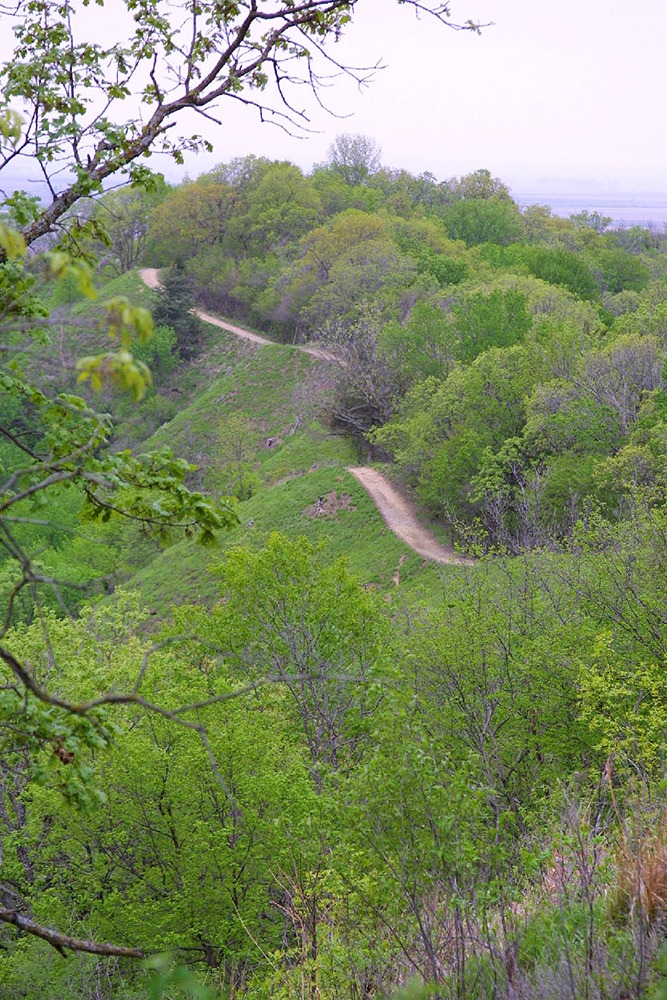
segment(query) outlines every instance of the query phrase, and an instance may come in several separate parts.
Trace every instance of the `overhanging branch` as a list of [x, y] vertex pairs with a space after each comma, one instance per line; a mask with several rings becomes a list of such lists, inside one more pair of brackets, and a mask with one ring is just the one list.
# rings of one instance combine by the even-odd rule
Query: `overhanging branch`
[[66, 950], [77, 952], [83, 952], [111, 957], [143, 958], [145, 953], [140, 949], [127, 947], [76, 938], [39, 924], [17, 911], [0, 906], [0, 920], [14, 925], [21, 931], [46, 941], [54, 947], [62, 956], [66, 958]]
[[[62, 136], [47, 114], [44, 93], [35, 87], [34, 76], [26, 73], [35, 62], [27, 49], [17, 63], [30, 83], [22, 96], [35, 106], [20, 148], [33, 141], [41, 164], [76, 162], [78, 177], [57, 194], [51, 187], [53, 202], [22, 232], [27, 245], [51, 231], [80, 198], [101, 190], [104, 182], [116, 172], [129, 173], [133, 163], [164, 141], [164, 150], [176, 154], [201, 137], [168, 141], [164, 137], [182, 111], [189, 109], [216, 120], [211, 112], [219, 98], [235, 97], [259, 109], [261, 116], [290, 131], [289, 124], [307, 131], [308, 115], [294, 106], [285, 89], [287, 85], [308, 85], [322, 107], [319, 91], [323, 81], [314, 70], [313, 59], [322, 59], [337, 72], [353, 77], [361, 87], [376, 67], [350, 67], [336, 59], [329, 44], [336, 41], [360, 0], [276, 0], [247, 0], [236, 9], [237, 19], [217, 11], [210, 25], [203, 29], [195, 11], [181, 26], [170, 28], [167, 21], [149, 25], [149, 32], [139, 17], [136, 33], [124, 51], [131, 57], [125, 67], [119, 61], [113, 88], [101, 66], [95, 87], [105, 104], [90, 121], [83, 112], [76, 112], [74, 138]], [[120, 106], [116, 91], [135, 92], [134, 76], [143, 64], [151, 83], [143, 95], [145, 108], [152, 104], [149, 121], [114, 122], [113, 109]], [[485, 24], [451, 21], [449, 4], [417, 0], [398, 0], [419, 14], [429, 15], [451, 30], [479, 31]], [[266, 71], [273, 69], [276, 102], [283, 110], [252, 95], [267, 86]], [[71, 103], [77, 95], [76, 88], [91, 90], [90, 71], [85, 78], [67, 77], [67, 100]], [[177, 80], [168, 99], [163, 77]], [[48, 99], [55, 107], [62, 96], [56, 88]], [[64, 66], [70, 65], [73, 51], [71, 35]], [[21, 76], [14, 83], [15, 95], [21, 96]], [[87, 140], [87, 156], [83, 156], [82, 137]], [[187, 44], [178, 44], [187, 30]]]

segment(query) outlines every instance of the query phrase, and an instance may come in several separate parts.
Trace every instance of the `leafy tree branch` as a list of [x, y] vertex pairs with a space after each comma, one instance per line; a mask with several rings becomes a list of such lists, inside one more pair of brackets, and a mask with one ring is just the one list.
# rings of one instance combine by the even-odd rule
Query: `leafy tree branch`
[[[292, 4], [283, 0], [205, 5], [185, 3], [175, 10], [163, 3], [126, 0], [125, 6], [133, 24], [128, 38], [106, 46], [81, 38], [80, 11], [70, 0], [38, 0], [0, 16], [13, 26], [16, 42], [13, 58], [0, 71], [3, 98], [0, 107], [0, 171], [26, 157], [36, 164], [52, 198], [47, 207], [23, 200], [19, 222], [26, 245], [53, 231], [78, 200], [101, 191], [105, 180], [119, 172], [135, 183], [146, 183], [150, 173], [136, 161], [156, 150], [167, 152], [180, 162], [184, 151], [211, 146], [201, 135], [171, 137], [180, 116], [189, 110], [222, 125], [215, 110], [222, 99], [229, 97], [256, 108], [261, 117], [289, 129], [307, 129], [310, 118], [294, 97], [306, 86], [321, 104], [320, 89], [332, 73], [345, 73], [362, 85], [375, 67], [355, 68], [342, 64], [331, 49], [352, 19], [359, 0], [306, 0]], [[449, 4], [404, 1], [418, 13], [426, 12], [451, 29], [480, 30], [475, 22], [457, 23], [451, 20]], [[127, 117], [125, 102], [138, 101], [151, 112], [146, 121], [140, 113]]]

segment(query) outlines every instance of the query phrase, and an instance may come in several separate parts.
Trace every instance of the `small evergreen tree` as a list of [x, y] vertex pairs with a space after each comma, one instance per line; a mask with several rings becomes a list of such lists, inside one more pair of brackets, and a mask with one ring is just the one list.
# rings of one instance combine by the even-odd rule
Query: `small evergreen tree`
[[167, 270], [162, 278], [162, 288], [153, 311], [155, 325], [169, 327], [175, 331], [180, 356], [186, 361], [196, 355], [197, 345], [201, 331], [201, 322], [194, 313], [195, 303], [192, 280], [182, 266], [176, 266]]

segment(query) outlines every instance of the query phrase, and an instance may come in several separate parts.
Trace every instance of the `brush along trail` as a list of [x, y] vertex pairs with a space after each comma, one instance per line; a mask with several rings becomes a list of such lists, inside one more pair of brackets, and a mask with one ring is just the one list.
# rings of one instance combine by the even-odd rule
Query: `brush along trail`
[[[381, 472], [370, 467], [349, 467], [347, 471], [366, 489], [387, 527], [416, 553], [426, 559], [443, 564], [472, 565], [472, 560], [459, 556], [453, 549], [440, 543], [418, 520], [410, 504], [387, 479]], [[242, 339], [261, 345], [276, 346], [275, 342], [196, 308], [195, 313], [202, 321], [230, 332]], [[159, 272], [154, 268], [142, 268], [138, 273], [145, 284], [152, 289], [160, 288]], [[313, 347], [295, 345], [295, 349], [302, 351], [322, 360], [332, 360], [333, 356], [328, 352]]]

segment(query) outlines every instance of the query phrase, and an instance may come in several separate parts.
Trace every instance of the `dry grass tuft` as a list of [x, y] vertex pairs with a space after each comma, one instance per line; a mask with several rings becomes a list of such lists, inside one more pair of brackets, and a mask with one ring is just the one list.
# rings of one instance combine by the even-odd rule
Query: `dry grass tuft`
[[646, 926], [651, 927], [663, 922], [667, 916], [667, 808], [662, 813], [656, 826], [649, 832], [642, 830], [631, 838], [624, 829], [617, 855], [617, 886], [611, 900], [613, 911], [628, 914], [631, 918], [636, 917]]

